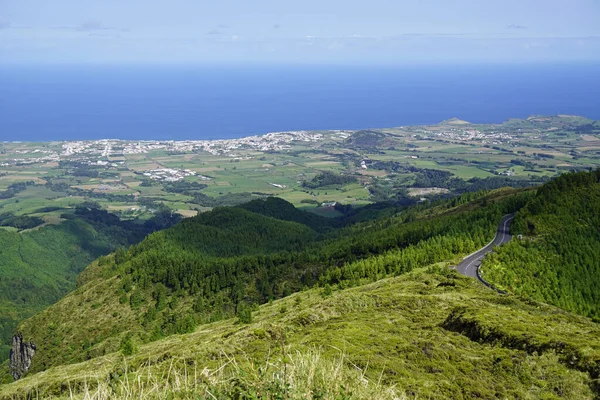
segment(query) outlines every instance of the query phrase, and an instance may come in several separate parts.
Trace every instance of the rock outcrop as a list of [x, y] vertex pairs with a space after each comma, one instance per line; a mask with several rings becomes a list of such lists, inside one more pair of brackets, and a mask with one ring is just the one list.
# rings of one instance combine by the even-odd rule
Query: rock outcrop
[[31, 365], [31, 362], [36, 350], [35, 344], [31, 342], [25, 343], [24, 344], [22, 334], [18, 333], [13, 336], [10, 357], [9, 366], [11, 374], [15, 380], [20, 379], [23, 374], [28, 371]]

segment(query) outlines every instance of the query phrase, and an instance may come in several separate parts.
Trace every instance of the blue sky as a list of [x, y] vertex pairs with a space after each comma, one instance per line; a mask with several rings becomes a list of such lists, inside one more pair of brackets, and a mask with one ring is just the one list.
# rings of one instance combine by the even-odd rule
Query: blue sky
[[188, 0], [0, 0], [0, 64], [88, 63], [219, 63], [406, 64], [508, 62], [600, 61], [600, 0], [353, 0], [224, 0], [216, 1]]

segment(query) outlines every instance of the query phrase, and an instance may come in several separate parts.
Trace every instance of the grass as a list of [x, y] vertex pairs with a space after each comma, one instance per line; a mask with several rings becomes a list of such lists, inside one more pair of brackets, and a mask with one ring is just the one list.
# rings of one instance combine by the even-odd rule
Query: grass
[[237, 358], [222, 352], [220, 365], [210, 368], [182, 360], [172, 360], [168, 369], [157, 369], [151, 362], [141, 367], [130, 377], [126, 363], [120, 373], [108, 379], [91, 378], [78, 383], [66, 383], [69, 394], [65, 396], [56, 396], [71, 399], [169, 399], [173, 398], [184, 399], [244, 398], [257, 399], [323, 399], [327, 398], [346, 399], [399, 399], [393, 387], [387, 387], [379, 382], [369, 380], [357, 366], [356, 371], [346, 367], [343, 353], [336, 359], [325, 357], [319, 349], [312, 349], [302, 353], [297, 351], [282, 357], [267, 359], [261, 364], [254, 363], [246, 358]]
[[[210, 398], [233, 398], [235, 393], [256, 393], [243, 398], [361, 399], [374, 398], [462, 398], [585, 399], [594, 397], [592, 378], [584, 366], [600, 361], [600, 328], [587, 320], [542, 304], [496, 294], [473, 280], [459, 276], [442, 265], [417, 270], [405, 276], [383, 280], [365, 286], [335, 291], [329, 297], [320, 289], [311, 289], [263, 306], [253, 313], [253, 323], [243, 325], [233, 319], [201, 326], [192, 334], [171, 336], [162, 340], [143, 345], [131, 357], [115, 352], [78, 364], [59, 365], [9, 385], [0, 386], [0, 398], [18, 398], [29, 393], [34, 397], [57, 396], [80, 398]], [[577, 351], [580, 361], [575, 362], [559, 350], [545, 345], [560, 342]], [[473, 326], [484, 332], [496, 332], [495, 336], [473, 336]], [[499, 337], [520, 339], [501, 341]]]

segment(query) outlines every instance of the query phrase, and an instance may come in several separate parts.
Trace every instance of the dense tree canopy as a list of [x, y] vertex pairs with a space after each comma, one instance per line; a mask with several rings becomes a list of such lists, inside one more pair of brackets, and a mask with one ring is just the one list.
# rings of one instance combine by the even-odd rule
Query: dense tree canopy
[[512, 227], [513, 233], [523, 235], [523, 240], [514, 240], [494, 253], [485, 260], [482, 269], [487, 279], [510, 291], [531, 297], [600, 320], [600, 170], [586, 172], [565, 174], [540, 187], [536, 196], [517, 214]]
[[[132, 306], [138, 307], [144, 304], [152, 310], [144, 319], [145, 325], [154, 327], [156, 337], [174, 332], [174, 323], [192, 327], [196, 322], [209, 321], [237, 313], [240, 307], [263, 303], [315, 285], [352, 285], [410, 271], [414, 268], [449, 259], [456, 254], [468, 253], [485, 244], [493, 235], [497, 223], [503, 214], [516, 209], [526, 201], [527, 194], [516, 196], [466, 212], [447, 212], [429, 217], [416, 217], [427, 206], [400, 214], [334, 228], [328, 220], [303, 214], [281, 199], [259, 200], [243, 207], [219, 208], [184, 221], [173, 228], [154, 233], [141, 243], [116, 254], [107, 269], [127, 280], [120, 295], [127, 297], [129, 286], [139, 289], [128, 295]], [[195, 315], [180, 316], [172, 315], [176, 308], [166, 307], [167, 297], [196, 298], [193, 309]], [[456, 207], [457, 203], [448, 201], [429, 206], [439, 210]], [[318, 229], [318, 222], [325, 224], [326, 229]], [[386, 215], [388, 208], [382, 208], [382, 215]], [[135, 292], [135, 302], [130, 299]]]
[[[139, 342], [152, 341], [171, 334], [190, 332], [199, 324], [238, 315], [238, 321], [248, 321], [248, 312], [260, 304], [315, 286], [323, 286], [325, 294], [333, 288], [348, 287], [407, 272], [413, 269], [469, 253], [489, 242], [502, 215], [518, 210], [530, 199], [532, 191], [517, 192], [508, 190], [491, 193], [482, 192], [464, 195], [452, 200], [442, 200], [405, 209], [383, 204], [350, 211], [338, 221], [303, 214], [281, 199], [260, 200], [241, 207], [221, 207], [185, 220], [174, 227], [151, 234], [142, 242], [127, 249], [123, 248], [91, 265], [80, 277], [78, 289], [62, 301], [22, 324], [20, 329], [41, 348], [32, 371], [38, 371], [56, 363], [73, 362], [118, 350], [119, 343], [125, 343], [124, 331], [134, 335]], [[82, 304], [77, 329], [69, 328], [71, 323], [62, 319], [70, 318], [72, 304]]]
[[307, 188], [315, 189], [332, 186], [341, 186], [350, 183], [356, 182], [356, 177], [348, 175], [343, 175], [339, 174], [329, 171], [323, 171], [315, 176], [312, 180], [304, 182], [303, 186]]
[[[154, 218], [146, 221], [122, 221], [114, 215], [94, 207], [93, 202], [62, 214], [67, 220], [59, 225], [49, 225], [32, 231], [20, 233], [0, 230], [0, 356], [4, 356], [18, 322], [55, 302], [74, 287], [77, 274], [95, 259], [118, 248], [136, 243], [143, 239], [148, 233], [171, 226], [179, 220], [179, 216], [157, 214]], [[0, 215], [0, 225], [10, 222], [25, 222], [34, 217], [8, 217]]]

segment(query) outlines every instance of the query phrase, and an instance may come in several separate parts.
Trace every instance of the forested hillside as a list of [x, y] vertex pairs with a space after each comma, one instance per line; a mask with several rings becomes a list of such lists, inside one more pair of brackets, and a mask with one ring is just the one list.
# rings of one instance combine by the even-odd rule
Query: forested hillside
[[[80, 361], [115, 351], [131, 342], [147, 343], [175, 333], [192, 332], [197, 325], [236, 316], [246, 320], [259, 305], [317, 285], [325, 288], [353, 286], [408, 272], [417, 267], [452, 259], [481, 247], [493, 237], [498, 222], [503, 214], [517, 210], [530, 198], [530, 193], [507, 190], [490, 194], [468, 195], [464, 198], [416, 207], [392, 216], [319, 232], [309, 227], [314, 221], [309, 218], [292, 218], [308, 225], [265, 216], [282, 214], [270, 207], [291, 207], [280, 201], [269, 201], [252, 207], [262, 210], [260, 215], [241, 208], [219, 208], [184, 221], [175, 227], [155, 233], [139, 244], [98, 260], [81, 275], [79, 288], [52, 307], [23, 323], [19, 328], [27, 340], [33, 340], [38, 348], [32, 367], [32, 371], [40, 371], [55, 365]], [[476, 199], [469, 203], [466, 198]]]
[[415, 269], [410, 273], [354, 288], [329, 292], [324, 288], [310, 289], [256, 308], [249, 322], [232, 319], [203, 325], [194, 332], [144, 344], [135, 337], [121, 350], [77, 364], [56, 366], [40, 374], [32, 374], [14, 383], [0, 386], [0, 399], [48, 398], [131, 399], [350, 399], [379, 400], [415, 399], [501, 399], [592, 400], [600, 394], [597, 381], [600, 358], [600, 327], [585, 318], [536, 302], [498, 294], [472, 279], [460, 276], [444, 265]]
[[[335, 221], [305, 215], [280, 199], [259, 200], [239, 207], [218, 208], [148, 236], [144, 241], [96, 260], [79, 276], [77, 290], [18, 326], [25, 340], [35, 342], [37, 350], [26, 378], [0, 388], [0, 399], [30, 394], [55, 395], [78, 394], [99, 399], [141, 397], [151, 392], [164, 397], [259, 398], [262, 392], [279, 398], [513, 398], [590, 399], [599, 397], [600, 349], [598, 325], [587, 319], [528, 298], [547, 301], [588, 316], [595, 316], [594, 267], [598, 265], [598, 172], [567, 174], [535, 190], [506, 190], [470, 193], [455, 198], [407, 208], [371, 207]], [[484, 264], [483, 274], [494, 283], [501, 272], [514, 279], [506, 287], [528, 297], [501, 296], [473, 279], [461, 277], [448, 267], [490, 241], [503, 214], [517, 212], [512, 230], [525, 236], [495, 250]], [[532, 274], [530, 280], [519, 278], [520, 268]], [[555, 259], [564, 260], [563, 267], [553, 270]], [[531, 284], [520, 291], [514, 282]]]
[[0, 352], [3, 359], [7, 358], [9, 345], [17, 324], [24, 319], [42, 310], [59, 299], [74, 288], [77, 275], [91, 262], [100, 256], [107, 254], [121, 246], [127, 246], [142, 240], [146, 234], [162, 227], [170, 226], [179, 220], [169, 215], [159, 215], [147, 222], [131, 221], [121, 221], [115, 216], [92, 206], [88, 207], [84, 205], [63, 214], [65, 221], [58, 225], [49, 225], [38, 229], [20, 233], [0, 230]]
[[542, 186], [535, 197], [523, 209], [518, 212], [512, 225], [513, 234], [523, 234], [523, 240], [514, 240], [496, 251], [483, 262], [482, 271], [487, 280], [509, 291], [553, 304], [567, 310], [600, 320], [600, 170], [586, 172], [565, 174]]
[[282, 199], [275, 197], [269, 197], [263, 200], [256, 200], [240, 205], [239, 207], [255, 213], [271, 217], [282, 220], [296, 222], [308, 226], [316, 231], [321, 231], [328, 230], [335, 227], [340, 227], [345, 223], [349, 223], [346, 219], [322, 217], [312, 213], [304, 212], [296, 208], [290, 203]]

